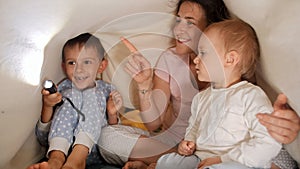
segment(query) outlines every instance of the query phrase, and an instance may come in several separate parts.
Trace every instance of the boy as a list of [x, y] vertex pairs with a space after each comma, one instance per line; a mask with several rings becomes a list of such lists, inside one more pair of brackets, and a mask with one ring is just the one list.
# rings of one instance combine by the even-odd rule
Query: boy
[[[43, 97], [43, 102], [41, 122], [50, 122], [53, 114], [53, 106], [59, 102], [64, 97], [64, 102], [56, 111], [53, 117], [49, 134], [49, 148], [47, 154], [49, 161], [33, 165], [27, 168], [45, 168], [58, 169], [77, 168], [84, 169], [86, 165], [86, 158], [88, 157], [99, 156], [99, 152], [96, 150], [96, 144], [100, 136], [101, 128], [107, 125], [107, 118], [109, 124], [116, 124], [118, 120], [117, 112], [120, 108], [122, 104], [121, 98], [118, 92], [113, 91], [114, 87], [107, 83], [101, 80], [95, 80], [98, 73], [102, 73], [106, 67], [106, 63], [103, 59], [104, 54], [104, 50], [98, 38], [88, 33], [84, 33], [66, 42], [63, 48], [62, 55], [62, 66], [67, 78], [59, 84], [58, 89], [59, 93], [50, 94], [44, 90], [42, 91]], [[37, 132], [37, 134], [48, 134], [48, 132]], [[43, 138], [43, 135], [38, 135], [38, 138]], [[115, 106], [112, 99], [113, 97], [116, 105]], [[47, 140], [39, 140], [41, 143]], [[106, 116], [106, 106], [108, 111]], [[68, 153], [71, 147], [71, 151], [68, 155]], [[89, 157], [87, 160], [92, 160]]]
[[192, 115], [189, 120], [189, 123], [184, 140], [178, 146], [178, 154], [168, 154], [159, 159], [157, 166], [158, 169], [179, 168], [189, 169], [200, 168], [236, 168], [240, 169], [245, 168], [270, 168], [272, 159], [277, 155], [281, 148], [281, 144], [275, 141], [268, 133], [265, 127], [261, 125], [256, 117], [257, 112], [272, 113], [272, 106], [268, 98], [261, 88], [241, 79], [246, 79], [251, 77], [255, 70], [256, 61], [259, 55], [259, 44], [255, 33], [251, 26], [240, 20], [228, 20], [210, 25], [205, 31], [199, 42], [199, 56], [193, 60], [196, 66], [199, 81], [207, 81], [211, 83], [211, 87], [199, 93], [194, 97], [192, 105]]

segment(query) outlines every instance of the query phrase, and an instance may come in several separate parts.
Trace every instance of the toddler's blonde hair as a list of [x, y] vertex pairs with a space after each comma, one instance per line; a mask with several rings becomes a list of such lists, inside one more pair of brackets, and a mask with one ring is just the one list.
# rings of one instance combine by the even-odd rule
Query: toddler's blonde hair
[[243, 79], [250, 79], [254, 75], [256, 68], [256, 63], [260, 55], [260, 49], [258, 39], [256, 34], [253, 28], [247, 23], [239, 19], [232, 19], [230, 20], [226, 20], [221, 22], [215, 23], [207, 27], [206, 32], [210, 29], [214, 29], [218, 31], [220, 38], [224, 43], [225, 52], [234, 51], [238, 52], [241, 57], [240, 61], [238, 64]]

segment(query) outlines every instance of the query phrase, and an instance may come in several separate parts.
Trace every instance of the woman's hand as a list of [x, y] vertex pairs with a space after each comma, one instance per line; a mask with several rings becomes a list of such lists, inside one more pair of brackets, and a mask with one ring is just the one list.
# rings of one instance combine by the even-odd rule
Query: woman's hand
[[299, 133], [300, 129], [300, 118], [295, 111], [294, 111], [287, 106], [287, 97], [283, 94], [279, 94], [273, 106], [274, 110], [271, 114], [267, 114], [259, 113], [257, 116], [261, 124], [265, 126], [267, 129], [270, 135], [279, 142], [283, 143], [284, 144], [288, 144], [294, 141]]
[[[122, 39], [123, 42], [132, 53], [128, 58], [128, 61], [125, 67], [125, 71], [136, 81], [139, 86], [140, 87], [144, 89], [144, 87], [149, 88], [151, 84], [149, 84], [152, 80], [152, 72], [151, 65], [147, 59], [140, 53], [137, 50], [134, 45], [130, 43], [127, 39], [123, 38]], [[146, 85], [145, 83], [146, 81]]]

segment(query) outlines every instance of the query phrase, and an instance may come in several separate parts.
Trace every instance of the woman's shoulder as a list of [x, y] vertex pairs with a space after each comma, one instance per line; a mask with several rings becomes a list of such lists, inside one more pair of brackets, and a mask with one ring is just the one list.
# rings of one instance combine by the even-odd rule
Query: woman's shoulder
[[171, 65], [171, 67], [175, 67], [174, 66], [179, 64], [180, 66], [183, 62], [183, 61], [176, 53], [176, 52], [175, 48], [170, 48], [168, 49], [162, 53], [157, 62], [157, 65]]
[[162, 51], [161, 57], [166, 57], [172, 55], [172, 56], [176, 56], [176, 52], [175, 47], [170, 48], [166, 49], [163, 53]]

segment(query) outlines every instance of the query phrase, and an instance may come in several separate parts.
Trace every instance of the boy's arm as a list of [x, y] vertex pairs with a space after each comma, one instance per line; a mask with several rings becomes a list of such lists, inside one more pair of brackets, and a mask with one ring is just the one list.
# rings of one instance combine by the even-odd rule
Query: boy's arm
[[41, 122], [41, 120], [38, 120], [38, 121], [35, 127], [35, 134], [37, 138], [37, 139], [41, 146], [48, 147], [48, 136], [51, 123], [52, 122], [46, 123]]
[[44, 89], [43, 88], [41, 92], [42, 94], [42, 99], [43, 103], [41, 113], [41, 122], [46, 123], [50, 122], [52, 118], [54, 113], [54, 109], [55, 105], [62, 101], [62, 95], [58, 92], [51, 94], [50, 93], [50, 92]]
[[35, 129], [35, 133], [39, 142], [42, 146], [48, 146], [48, 136], [52, 118], [54, 113], [54, 106], [61, 101], [62, 96], [61, 94], [57, 92], [53, 94], [50, 94], [48, 90], [42, 89], [41, 93], [42, 95], [42, 99], [43, 103], [41, 113], [41, 117], [39, 121], [37, 123]]

